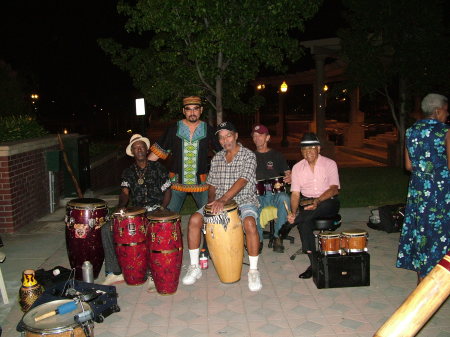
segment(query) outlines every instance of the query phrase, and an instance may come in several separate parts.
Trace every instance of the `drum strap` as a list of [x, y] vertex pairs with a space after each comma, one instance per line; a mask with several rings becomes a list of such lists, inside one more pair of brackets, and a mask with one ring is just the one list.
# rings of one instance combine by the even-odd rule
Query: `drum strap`
[[161, 253], [166, 254], [173, 253], [178, 251], [182, 251], [183, 248], [182, 247], [178, 247], [180, 248], [176, 248], [171, 250], [151, 250], [152, 253]]
[[143, 244], [147, 241], [141, 241], [141, 242], [125, 243], [115, 243], [115, 245], [120, 246], [136, 246], [142, 244]]

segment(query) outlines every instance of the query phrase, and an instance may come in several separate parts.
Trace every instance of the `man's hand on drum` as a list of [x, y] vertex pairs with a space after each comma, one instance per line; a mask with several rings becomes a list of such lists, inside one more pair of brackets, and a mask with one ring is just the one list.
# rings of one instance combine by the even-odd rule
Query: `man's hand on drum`
[[315, 198], [313, 201], [313, 203], [308, 205], [304, 207], [304, 210], [313, 210], [317, 209], [317, 208], [320, 203], [320, 202], [319, 198]]
[[225, 202], [220, 198], [216, 200], [215, 200], [207, 205], [209, 205], [211, 206], [211, 210], [213, 214], [218, 214], [222, 212], [224, 208]]

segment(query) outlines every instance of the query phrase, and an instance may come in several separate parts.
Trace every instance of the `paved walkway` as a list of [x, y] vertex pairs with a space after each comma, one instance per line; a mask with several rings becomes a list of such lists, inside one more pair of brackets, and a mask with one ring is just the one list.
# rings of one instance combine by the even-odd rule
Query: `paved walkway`
[[[312, 280], [302, 280], [297, 277], [308, 266], [307, 258], [302, 254], [293, 261], [288, 258], [299, 248], [299, 238], [297, 230], [291, 231], [297, 241], [292, 245], [286, 242], [286, 252], [282, 254], [275, 253], [265, 245], [259, 264], [263, 285], [262, 292], [253, 293], [248, 290], [247, 283], [248, 266], [244, 265], [240, 282], [228, 285], [220, 283], [212, 263], [201, 279], [194, 286], [179, 285], [177, 293], [168, 297], [146, 292], [146, 286], [136, 286], [118, 285], [120, 312], [107, 317], [102, 324], [95, 323], [95, 337], [134, 336], [163, 336], [178, 337], [211, 336], [261, 337], [266, 336], [371, 336], [404, 300], [416, 285], [415, 273], [394, 268], [399, 233], [389, 234], [371, 230], [365, 225], [369, 215], [369, 208], [341, 209], [343, 221], [340, 231], [361, 227], [369, 232], [369, 251], [371, 258], [371, 285], [367, 287], [317, 289]], [[3, 336], [21, 336], [14, 328], [22, 316], [17, 301], [17, 296], [20, 285], [21, 272], [25, 269], [52, 268], [58, 265], [69, 267], [65, 245], [64, 228], [64, 208], [60, 208], [53, 214], [49, 215], [22, 229], [18, 233], [2, 235], [5, 245], [2, 249], [7, 255], [7, 259], [1, 266], [7, 286], [10, 301], [9, 305], [0, 304], [0, 321], [3, 328]], [[447, 301], [428, 323], [419, 335], [423, 337], [450, 336], [450, 300]], [[182, 274], [184, 275], [189, 259], [185, 249]], [[183, 217], [183, 230], [185, 234], [187, 217]], [[97, 282], [103, 282], [103, 271]], [[109, 196], [97, 196], [108, 201]]]

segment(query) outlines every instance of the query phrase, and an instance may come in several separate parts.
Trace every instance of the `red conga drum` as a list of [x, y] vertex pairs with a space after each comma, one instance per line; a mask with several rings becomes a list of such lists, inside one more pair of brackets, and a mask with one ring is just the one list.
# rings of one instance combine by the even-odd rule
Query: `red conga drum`
[[147, 236], [148, 252], [149, 256], [148, 261], [149, 267], [158, 293], [166, 295], [175, 293], [178, 286], [182, 263], [183, 248], [181, 228], [181, 217], [176, 213], [166, 210], [157, 210], [147, 214], [148, 222], [149, 222]]
[[108, 210], [106, 202], [100, 199], [90, 198], [80, 198], [69, 201], [66, 206], [65, 227], [66, 244], [68, 256], [71, 267], [76, 269], [75, 278], [82, 281], [82, 265], [84, 261], [91, 261], [93, 268], [94, 278], [97, 278], [103, 264], [104, 258], [104, 254], [101, 236], [101, 226], [108, 221]]
[[146, 209], [138, 207], [127, 208], [124, 212], [118, 212], [113, 214], [113, 236], [115, 244], [115, 249], [118, 262], [121, 267], [125, 282], [129, 285], [139, 285], [144, 283], [147, 278], [147, 247], [146, 243], [147, 225], [147, 220], [145, 216]]

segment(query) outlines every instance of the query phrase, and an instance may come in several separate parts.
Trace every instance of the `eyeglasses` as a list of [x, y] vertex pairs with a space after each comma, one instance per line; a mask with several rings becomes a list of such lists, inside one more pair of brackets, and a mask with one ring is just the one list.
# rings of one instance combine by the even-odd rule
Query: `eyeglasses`
[[185, 107], [184, 110], [189, 112], [190, 111], [200, 111], [201, 108], [199, 107], [189, 108]]

